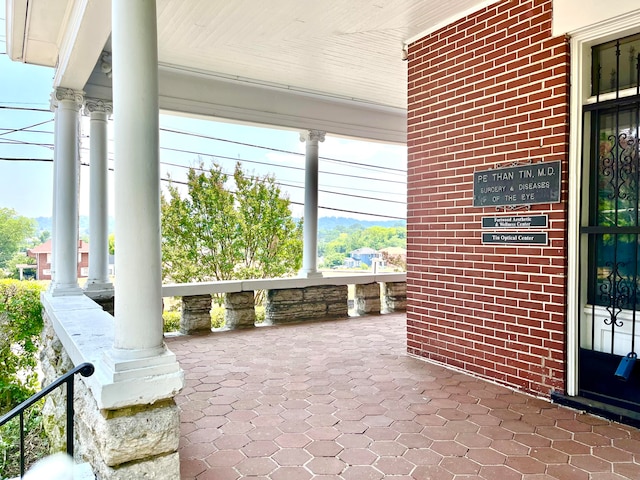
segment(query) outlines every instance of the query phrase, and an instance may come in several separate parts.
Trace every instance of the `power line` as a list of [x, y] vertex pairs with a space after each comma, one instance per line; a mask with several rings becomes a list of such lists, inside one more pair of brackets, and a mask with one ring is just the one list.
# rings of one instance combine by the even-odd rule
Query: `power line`
[[0, 106], [0, 109], [5, 109], [23, 111], [45, 112], [52, 114], [51, 110], [47, 109], [41, 109], [29, 107], [18, 107]]
[[43, 125], [49, 123], [53, 121], [53, 118], [48, 120], [20, 128], [7, 131], [3, 133], [0, 133], [0, 136], [9, 135], [9, 134], [18, 132], [23, 131], [27, 131], [32, 128]]
[[[401, 217], [365, 212], [329, 207], [319, 205], [317, 209], [347, 213], [366, 215], [381, 218], [385, 218], [399, 220], [407, 220], [403, 217]], [[16, 157], [11, 158], [5, 157], [0, 159], [0, 161], [10, 161], [53, 162], [53, 159], [16, 158]], [[183, 185], [188, 185], [188, 182], [165, 178], [161, 178], [161, 181], [166, 182], [175, 183]], [[290, 204], [301, 206], [305, 203], [289, 200]], [[81, 163], [81, 166], [90, 166], [85, 163]], [[111, 166], [108, 170], [112, 171], [114, 170]]]
[[[239, 158], [212, 154], [168, 147], [160, 147], [161, 150], [166, 150], [183, 153], [188, 153], [194, 155], [198, 155], [224, 159], [266, 165], [280, 168], [284, 168], [302, 171], [304, 171], [305, 167], [298, 167], [286, 165], [282, 165]], [[392, 180], [361, 176], [335, 172], [331, 172], [320, 170], [319, 173], [331, 175], [376, 181], [388, 183], [393, 183], [405, 185], [407, 181]], [[190, 167], [182, 167], [186, 169]]]
[[[259, 145], [243, 142], [231, 140], [200, 134], [165, 128], [161, 128], [160, 130], [178, 134], [213, 140], [245, 146], [262, 149], [299, 156], [303, 156], [303, 153]], [[368, 167], [385, 171], [394, 171], [406, 174], [407, 171], [402, 169], [391, 168], [368, 164], [364, 164], [356, 162], [320, 156], [319, 158], [333, 162], [337, 162], [343, 164], [350, 164], [362, 167]]]

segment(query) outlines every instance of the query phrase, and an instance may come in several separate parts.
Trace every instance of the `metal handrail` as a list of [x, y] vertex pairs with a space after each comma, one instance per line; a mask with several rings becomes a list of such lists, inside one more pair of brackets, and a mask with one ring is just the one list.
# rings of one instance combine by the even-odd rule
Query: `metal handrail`
[[74, 449], [74, 409], [73, 405], [74, 389], [74, 374], [79, 373], [86, 378], [90, 376], [96, 371], [92, 363], [84, 363], [77, 366], [60, 377], [43, 389], [18, 405], [0, 418], [0, 427], [19, 414], [20, 422], [20, 477], [24, 476], [24, 411], [42, 398], [61, 385], [66, 383], [67, 387], [66, 418], [67, 454], [73, 457]]

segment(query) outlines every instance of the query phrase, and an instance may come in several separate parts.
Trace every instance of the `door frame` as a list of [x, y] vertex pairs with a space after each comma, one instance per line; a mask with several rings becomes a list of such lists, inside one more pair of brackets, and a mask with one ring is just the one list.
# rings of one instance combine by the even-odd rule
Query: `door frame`
[[579, 391], [579, 325], [583, 310], [582, 299], [586, 298], [585, 293], [586, 282], [580, 282], [581, 275], [586, 269], [586, 252], [580, 252], [580, 226], [587, 209], [583, 209], [583, 191], [588, 192], [589, 175], [583, 175], [584, 167], [582, 153], [585, 140], [583, 136], [583, 107], [590, 95], [591, 61], [591, 46], [640, 32], [640, 9], [629, 14], [580, 29], [570, 33], [570, 83], [569, 140], [568, 195], [567, 264], [568, 268], [567, 277], [566, 366], [565, 394], [569, 396], [577, 396]]

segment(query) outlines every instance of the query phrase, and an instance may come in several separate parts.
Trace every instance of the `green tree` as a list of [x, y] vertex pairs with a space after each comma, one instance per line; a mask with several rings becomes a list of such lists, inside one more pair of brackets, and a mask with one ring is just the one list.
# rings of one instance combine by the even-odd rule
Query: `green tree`
[[[187, 179], [187, 193], [183, 199], [177, 186], [169, 185], [168, 198], [161, 198], [162, 218], [162, 237], [163, 279], [182, 283], [197, 281], [249, 278], [271, 278], [294, 273], [300, 268], [302, 255], [302, 224], [293, 220], [289, 207], [289, 200], [284, 198], [273, 176], [245, 175], [238, 163], [232, 178], [223, 172], [220, 166], [214, 163], [206, 172], [201, 164], [199, 169], [190, 168]], [[230, 183], [235, 183], [235, 191], [228, 187]]]
[[108, 252], [110, 255], [114, 255], [115, 253], [115, 236], [113, 233], [108, 235]]
[[0, 208], [0, 269], [4, 269], [7, 265], [7, 263], [19, 250], [27, 245], [28, 238], [36, 234], [36, 224], [34, 220], [22, 216], [18, 216], [15, 210], [7, 208]]

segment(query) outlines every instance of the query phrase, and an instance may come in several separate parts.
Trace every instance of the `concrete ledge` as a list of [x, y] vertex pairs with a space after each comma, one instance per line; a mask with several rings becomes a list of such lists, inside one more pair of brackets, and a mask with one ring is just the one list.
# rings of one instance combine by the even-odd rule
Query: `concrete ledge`
[[236, 293], [244, 291], [267, 290], [302, 288], [315, 286], [365, 284], [387, 282], [406, 282], [406, 273], [384, 273], [380, 274], [361, 274], [337, 275], [314, 277], [297, 277], [270, 279], [253, 279], [215, 282], [192, 283], [163, 285], [162, 290], [163, 297], [176, 296], [189, 296], [220, 293]]
[[150, 404], [162, 399], [173, 397], [184, 385], [184, 375], [174, 355], [166, 348], [157, 355], [134, 361], [119, 361], [113, 350], [114, 340], [114, 319], [92, 300], [84, 295], [72, 296], [53, 296], [46, 291], [41, 297], [43, 306], [59, 339], [74, 365], [90, 361], [96, 368], [95, 375], [83, 379], [91, 390], [100, 409], [113, 409], [128, 406]]

